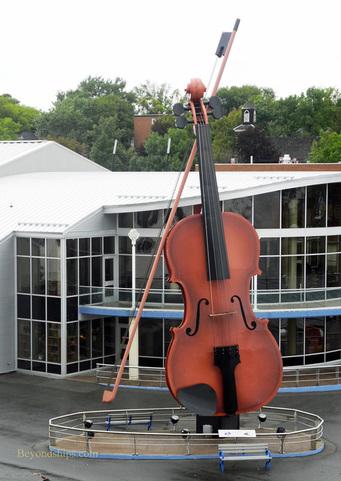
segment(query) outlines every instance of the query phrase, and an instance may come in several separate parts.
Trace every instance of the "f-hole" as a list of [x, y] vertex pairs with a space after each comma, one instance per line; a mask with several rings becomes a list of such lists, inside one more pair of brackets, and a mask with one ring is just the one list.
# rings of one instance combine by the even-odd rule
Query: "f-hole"
[[192, 328], [188, 328], [186, 329], [186, 333], [188, 336], [192, 336], [196, 335], [199, 329], [200, 323], [200, 307], [202, 302], [204, 302], [206, 306], [207, 304], [208, 306], [209, 302], [206, 298], [202, 298], [198, 301], [197, 308], [196, 318], [195, 327], [193, 331], [192, 332]]

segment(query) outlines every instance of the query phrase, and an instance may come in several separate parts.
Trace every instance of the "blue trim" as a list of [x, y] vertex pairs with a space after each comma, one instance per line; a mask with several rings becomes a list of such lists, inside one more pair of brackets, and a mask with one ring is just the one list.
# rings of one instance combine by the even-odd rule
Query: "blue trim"
[[[276, 310], [264, 311], [259, 311], [255, 312], [256, 318], [265, 318], [269, 319], [278, 318], [295, 318], [323, 316], [328, 316], [341, 315], [341, 305], [340, 307], [313, 309], [299, 309], [275, 311]], [[106, 307], [94, 305], [92, 306], [79, 306], [79, 313], [85, 315], [129, 317], [133, 315], [132, 311], [128, 309], [124, 309], [117, 307]], [[165, 318], [168, 319], [176, 319], [183, 320], [184, 310], [169, 310], [161, 309], [157, 310], [147, 309], [142, 312], [142, 317], [146, 318], [161, 319]], [[135, 316], [137, 311], [135, 311]]]
[[[94, 453], [88, 453], [84, 451], [68, 451], [59, 449], [49, 445], [49, 451], [60, 456], [71, 457], [80, 457], [96, 459], [108, 459], [129, 460], [133, 459], [138, 460], [190, 460], [213, 459], [219, 459], [219, 454], [205, 455], [132, 455], [116, 454]], [[300, 452], [277, 454], [271, 453], [272, 458], [284, 458], [303, 457], [315, 455], [323, 451], [324, 447], [324, 443], [322, 446], [315, 450]]]
[[284, 393], [289, 393], [294, 392], [298, 393], [315, 392], [324, 392], [341, 391], [341, 386], [340, 384], [337, 384], [333, 385], [311, 386], [294, 387], [284, 388], [284, 387], [279, 389], [279, 392]]
[[278, 454], [273, 454], [272, 452], [272, 457], [275, 458], [284, 458], [303, 457], [310, 456], [318, 454], [324, 450], [324, 442], [322, 442], [322, 446], [320, 448], [313, 450], [301, 452], [288, 453]]
[[[333, 385], [315, 386], [293, 387], [283, 387], [279, 388], [278, 393], [297, 393], [320, 392], [326, 392], [341, 391], [341, 384], [337, 384]], [[140, 386], [120, 384], [120, 388], [132, 389], [136, 389], [156, 391], [168, 391], [168, 387], [146, 386]], [[115, 386], [112, 384], [108, 385], [103, 383], [99, 383], [99, 385], [106, 388], [108, 387], [112, 388]]]

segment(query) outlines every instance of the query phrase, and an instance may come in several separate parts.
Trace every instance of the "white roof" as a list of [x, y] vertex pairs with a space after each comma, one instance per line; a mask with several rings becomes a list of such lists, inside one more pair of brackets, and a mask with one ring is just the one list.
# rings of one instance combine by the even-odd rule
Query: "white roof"
[[0, 141], [0, 177], [10, 175], [34, 172], [48, 171], [52, 172], [59, 171], [104, 171], [108, 170], [85, 157], [53, 141], [35, 140], [37, 141]]
[[[100, 171], [96, 172], [40, 172], [0, 177], [0, 240], [15, 232], [65, 233], [89, 215], [98, 211], [105, 213], [113, 213], [168, 208], [171, 200], [174, 196], [176, 182], [179, 178], [179, 174], [172, 172], [119, 172]], [[341, 172], [217, 172], [220, 196], [222, 200], [307, 185], [341, 181]], [[197, 172], [190, 172], [180, 205], [190, 205], [200, 203], [199, 177]]]

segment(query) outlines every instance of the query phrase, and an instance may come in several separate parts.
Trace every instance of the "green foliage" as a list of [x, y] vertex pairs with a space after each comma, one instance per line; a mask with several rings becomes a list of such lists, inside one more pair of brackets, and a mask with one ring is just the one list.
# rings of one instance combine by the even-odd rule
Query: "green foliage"
[[117, 139], [121, 149], [129, 149], [133, 133], [133, 103], [135, 96], [131, 93], [125, 91], [125, 82], [121, 79], [117, 78], [114, 82], [96, 77], [91, 77], [81, 82], [76, 90], [59, 93], [52, 109], [48, 112], [41, 115], [36, 124], [38, 137], [45, 137], [57, 139], [61, 137], [75, 143], [82, 148], [82, 153], [103, 166], [110, 167], [114, 140]]
[[33, 108], [22, 105], [15, 99], [9, 95], [5, 94], [0, 96], [0, 140], [16, 140], [21, 132], [34, 130], [34, 123], [40, 114], [39, 111]]
[[319, 140], [313, 142], [309, 158], [310, 162], [319, 163], [328, 163], [341, 162], [341, 133], [334, 132], [328, 131], [330, 132], [322, 132], [320, 136]]
[[236, 135], [233, 130], [240, 122], [240, 110], [232, 110], [228, 115], [222, 118], [211, 123], [213, 157], [215, 162], [228, 162], [233, 155], [235, 149]]
[[238, 156], [238, 160], [246, 163], [250, 162], [250, 157], [253, 156], [253, 162], [278, 162], [279, 152], [275, 149], [270, 140], [260, 128], [251, 128], [237, 135], [236, 150]]
[[[192, 130], [190, 127], [183, 130], [171, 128], [167, 131], [167, 134], [161, 135], [154, 132], [149, 136], [144, 145], [145, 151], [145, 155], [135, 156], [131, 159], [130, 166], [131, 170], [166, 171], [179, 171], [183, 166], [184, 162], [186, 162], [193, 143], [193, 137]], [[171, 138], [171, 145], [170, 154], [167, 156], [167, 150], [168, 138]]]
[[134, 93], [136, 97], [136, 113], [141, 114], [146, 114], [171, 113], [173, 105], [177, 102], [179, 102], [180, 94], [178, 90], [171, 90], [169, 85], [165, 84], [157, 85], [148, 81], [134, 89]]

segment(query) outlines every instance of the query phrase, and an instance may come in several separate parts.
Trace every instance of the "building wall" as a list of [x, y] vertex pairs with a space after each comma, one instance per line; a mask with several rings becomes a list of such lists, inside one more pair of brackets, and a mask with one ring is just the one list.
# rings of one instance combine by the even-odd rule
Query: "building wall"
[[15, 369], [15, 304], [14, 291], [15, 287], [14, 272], [14, 238], [11, 237], [0, 243], [0, 373], [8, 372]]

